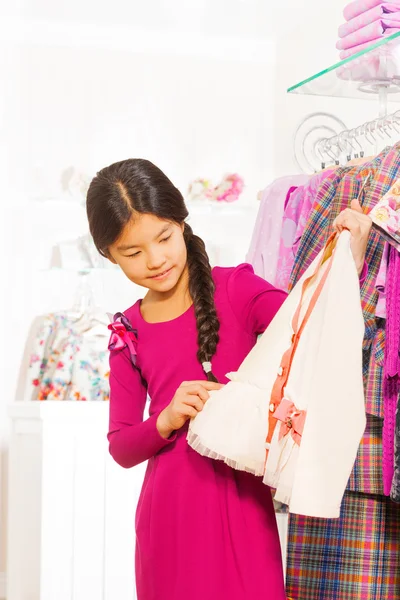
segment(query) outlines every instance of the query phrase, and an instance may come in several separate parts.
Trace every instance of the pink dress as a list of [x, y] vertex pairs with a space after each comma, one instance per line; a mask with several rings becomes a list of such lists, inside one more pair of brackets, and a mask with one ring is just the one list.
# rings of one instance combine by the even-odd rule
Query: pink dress
[[[110, 358], [110, 453], [119, 464], [126, 468], [132, 467], [145, 460], [149, 461], [136, 515], [136, 573], [138, 600], [285, 600], [281, 552], [271, 493], [260, 479], [246, 473], [234, 471], [224, 464], [201, 456], [191, 449], [186, 442], [187, 426], [169, 440], [162, 439], [156, 428], [157, 414], [167, 406], [182, 381], [205, 379], [196, 357], [197, 333], [193, 307], [174, 320], [152, 324], [145, 322], [140, 314], [140, 301], [124, 313], [137, 333], [137, 370], [132, 365], [128, 348], [112, 352]], [[258, 335], [264, 331], [287, 296], [255, 275], [249, 264], [234, 268], [214, 268], [213, 274], [216, 285], [215, 301], [220, 321], [220, 341], [213, 363], [213, 371], [221, 382], [226, 382], [225, 373], [236, 370], [255, 343]], [[148, 419], [143, 421], [147, 391], [151, 399]]]

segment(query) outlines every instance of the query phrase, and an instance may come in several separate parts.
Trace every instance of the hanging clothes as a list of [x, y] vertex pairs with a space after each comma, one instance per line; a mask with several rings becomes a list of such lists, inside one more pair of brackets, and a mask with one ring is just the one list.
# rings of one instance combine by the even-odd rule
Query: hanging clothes
[[327, 520], [298, 516], [291, 516], [289, 521], [286, 581], [287, 596], [295, 600], [395, 600], [400, 597], [400, 508], [384, 496], [357, 493], [347, 491], [343, 500], [340, 519], [334, 520]]
[[[319, 600], [323, 598], [373, 600], [400, 597], [400, 509], [384, 496], [382, 469], [384, 440], [383, 421], [385, 414], [384, 391], [385, 336], [386, 321], [375, 313], [379, 296], [377, 288], [377, 277], [381, 268], [385, 242], [384, 236], [372, 230], [366, 256], [368, 273], [361, 289], [361, 298], [366, 328], [363, 346], [363, 363], [367, 425], [342, 505], [341, 518], [337, 521], [324, 521], [291, 515], [289, 520], [287, 594], [295, 600]], [[367, 176], [371, 176], [359, 200], [367, 212], [377, 205], [396, 181], [400, 167], [400, 145], [396, 145], [360, 167], [337, 169], [335, 181], [318, 192], [296, 256], [291, 278], [291, 287], [297, 282], [326, 241], [332, 230], [332, 223], [341, 210], [348, 207], [352, 199], [357, 196]], [[357, 564], [357, 573], [348, 569], [350, 564]]]
[[[190, 424], [187, 441], [199, 453], [225, 462], [235, 468], [264, 476], [264, 483], [276, 489], [276, 500], [288, 504], [290, 512], [324, 518], [339, 518], [341, 500], [356, 457], [358, 447], [365, 428], [365, 415], [362, 376], [362, 343], [364, 327], [359, 295], [359, 280], [350, 247], [350, 234], [346, 231], [340, 235], [335, 249], [333, 240], [304, 275], [278, 312], [267, 330], [236, 372], [229, 374], [230, 382], [221, 390], [213, 393], [203, 409]], [[343, 373], [342, 378], [332, 378], [332, 373]], [[343, 344], [343, 328], [347, 333], [346, 344]], [[267, 443], [268, 456], [265, 464], [265, 439]], [[296, 421], [301, 421], [301, 427], [296, 428]]]
[[265, 189], [262, 195], [261, 202], [249, 250], [246, 259], [253, 267], [256, 274], [265, 279], [274, 286], [277, 271], [281, 231], [280, 224], [281, 226], [285, 207], [285, 202], [288, 192], [291, 187], [296, 187], [304, 184], [309, 180], [309, 176], [305, 175], [297, 175], [293, 176], [289, 176], [278, 179]]
[[28, 400], [87, 401], [104, 401], [109, 399], [109, 370], [107, 344], [109, 334], [106, 315], [98, 316], [94, 325], [85, 315], [79, 319], [67, 313], [53, 313], [43, 317], [37, 331], [30, 353], [27, 387], [27, 396]]
[[308, 219], [316, 193], [321, 186], [324, 180], [330, 177], [333, 172], [329, 168], [311, 177], [309, 181], [304, 185], [298, 187], [291, 193], [284, 211], [275, 282], [275, 286], [288, 292], [290, 276], [297, 250], [297, 247], [300, 240]]
[[397, 402], [396, 417], [395, 440], [395, 452], [394, 469], [394, 473], [391, 491], [391, 499], [395, 502], [400, 503], [400, 393]]
[[388, 243], [385, 243], [380, 267], [377, 275], [376, 284], [376, 288], [379, 295], [376, 308], [376, 318], [386, 319], [387, 314], [386, 309], [386, 283], [387, 275], [388, 253], [389, 250]]
[[398, 398], [400, 391], [400, 361], [399, 357], [400, 345], [400, 253], [394, 248], [390, 246], [387, 280], [387, 307], [386, 340], [384, 367], [384, 414], [383, 437], [383, 482], [385, 495], [389, 495], [392, 488], [394, 473], [394, 460], [396, 413]]

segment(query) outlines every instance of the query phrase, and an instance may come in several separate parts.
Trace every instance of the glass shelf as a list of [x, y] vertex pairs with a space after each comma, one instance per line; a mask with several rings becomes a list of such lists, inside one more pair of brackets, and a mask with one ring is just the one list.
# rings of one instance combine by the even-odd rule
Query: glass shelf
[[378, 96], [382, 101], [386, 100], [400, 102], [400, 31], [388, 37], [351, 56], [289, 88], [288, 93], [375, 100]]

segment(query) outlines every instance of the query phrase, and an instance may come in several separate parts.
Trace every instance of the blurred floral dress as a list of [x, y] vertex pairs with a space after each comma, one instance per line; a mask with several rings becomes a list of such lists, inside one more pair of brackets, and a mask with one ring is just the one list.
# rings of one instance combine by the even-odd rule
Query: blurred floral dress
[[29, 360], [28, 383], [28, 399], [32, 400], [83, 401], [109, 401], [109, 379], [108, 344], [109, 334], [106, 318], [98, 318], [94, 323], [85, 316], [78, 319], [66, 313], [47, 314], [42, 320], [36, 334]]

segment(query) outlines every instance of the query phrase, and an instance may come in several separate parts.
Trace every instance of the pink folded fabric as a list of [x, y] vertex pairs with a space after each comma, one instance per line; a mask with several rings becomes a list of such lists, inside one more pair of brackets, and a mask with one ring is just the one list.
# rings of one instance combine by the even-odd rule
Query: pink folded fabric
[[341, 39], [372, 23], [380, 19], [388, 18], [392, 21], [400, 22], [400, 6], [395, 4], [384, 3], [365, 12], [339, 27], [338, 34]]
[[366, 49], [377, 43], [382, 38], [377, 38], [375, 39], [364, 43], [345, 50], [340, 51], [339, 55], [341, 60], [348, 58], [353, 55]]
[[[389, 44], [367, 53], [350, 61], [336, 70], [337, 77], [344, 80], [350, 80], [364, 83], [379, 79], [391, 79], [398, 76], [400, 69], [400, 49], [398, 44], [396, 45]], [[383, 56], [385, 60], [382, 60]]]
[[[371, 9], [375, 7], [383, 4], [382, 0], [355, 0], [347, 5], [344, 10], [343, 13], [345, 20], [348, 21]], [[400, 0], [392, 0], [391, 4], [395, 4], [400, 6]]]
[[400, 31], [399, 22], [394, 20], [392, 22], [389, 17], [384, 19], [380, 19], [341, 39], [337, 42], [336, 46], [338, 50], [345, 50], [366, 42], [370, 42], [378, 38], [385, 38]]

